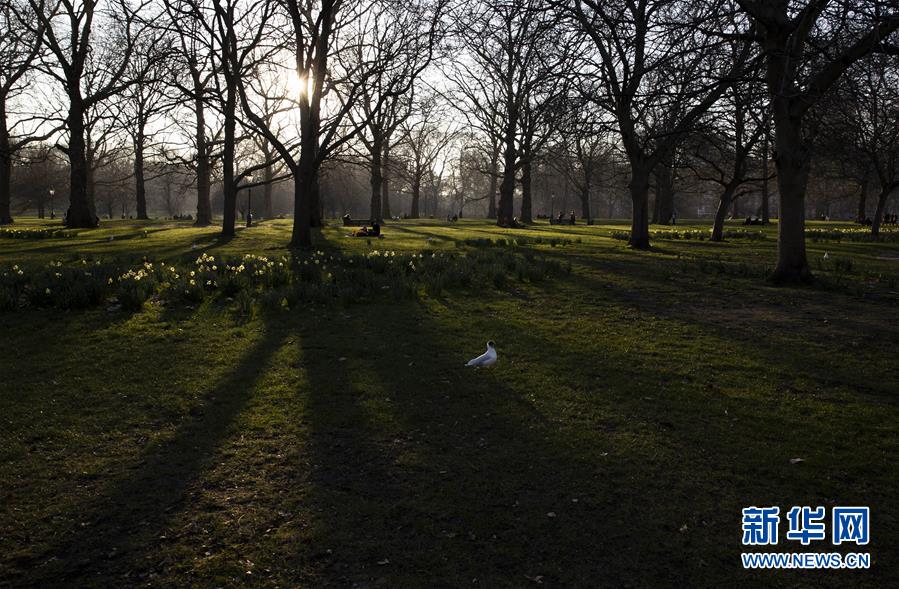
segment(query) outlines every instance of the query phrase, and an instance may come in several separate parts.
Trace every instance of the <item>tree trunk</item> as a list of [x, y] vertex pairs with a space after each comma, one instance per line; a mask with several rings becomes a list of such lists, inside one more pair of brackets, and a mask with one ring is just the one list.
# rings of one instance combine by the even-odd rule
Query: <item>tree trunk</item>
[[490, 168], [489, 193], [488, 198], [488, 208], [487, 219], [497, 219], [497, 211], [496, 196], [498, 183], [499, 150], [497, 146], [493, 151], [491, 155]]
[[134, 148], [135, 152], [134, 157], [135, 186], [136, 190], [136, 213], [137, 219], [148, 219], [146, 196], [146, 190], [144, 168], [144, 135], [142, 130], [139, 131], [135, 140]]
[[530, 158], [523, 163], [522, 170], [522, 176], [521, 181], [522, 187], [521, 222], [530, 224], [533, 223], [532, 212], [532, 171]]
[[389, 189], [389, 144], [385, 142], [383, 153], [384, 153], [382, 163], [382, 181], [381, 190], [382, 212], [382, 219], [391, 219], [392, 216], [390, 208]]
[[515, 146], [515, 137], [514, 126], [507, 135], [503, 157], [503, 176], [500, 188], [500, 199], [497, 213], [499, 226], [510, 226], [514, 216], [513, 204], [514, 198], [517, 153]]
[[888, 198], [894, 187], [889, 185], [882, 186], [878, 199], [874, 217], [872, 220], [871, 234], [878, 237], [881, 224], [884, 216], [885, 208]]
[[383, 147], [380, 139], [376, 137], [373, 141], [370, 153], [371, 158], [370, 171], [370, 185], [371, 189], [370, 202], [370, 221], [379, 223], [382, 219], [382, 184], [383, 180], [382, 171], [382, 159]]
[[780, 210], [778, 228], [778, 255], [777, 264], [771, 278], [775, 283], [792, 282], [809, 282], [812, 276], [807, 260], [805, 244], [805, 195], [809, 171], [809, 151], [802, 136], [802, 116], [794, 115], [790, 112], [789, 103], [783, 98], [775, 97], [774, 113], [776, 153], [775, 161], [780, 199]]
[[307, 248], [312, 246], [311, 229], [313, 218], [312, 205], [317, 206], [313, 202], [315, 193], [317, 189], [317, 171], [312, 162], [310, 157], [301, 155], [300, 161], [296, 170], [293, 170], [295, 183], [294, 198], [294, 219], [291, 242], [288, 247], [297, 248]]
[[224, 107], [224, 140], [222, 156], [223, 188], [223, 212], [222, 235], [229, 237], [235, 235], [237, 188], [235, 181], [235, 158], [236, 118], [235, 114], [236, 104], [236, 90], [234, 81], [227, 81], [226, 99]]
[[412, 198], [411, 203], [410, 218], [414, 219], [418, 219], [420, 215], [421, 180], [417, 177], [413, 179], [412, 186]]
[[89, 187], [89, 177], [90, 173], [85, 142], [85, 129], [83, 119], [83, 109], [80, 95], [70, 96], [70, 105], [67, 120], [69, 135], [68, 155], [70, 162], [70, 204], [66, 217], [66, 225], [71, 228], [94, 228], [98, 225], [95, 207]]
[[203, 88], [196, 79], [194, 85], [195, 99], [194, 104], [196, 116], [196, 128], [195, 133], [196, 149], [197, 199], [196, 226], [209, 226], [212, 222], [212, 211], [210, 194], [211, 190], [211, 168], [208, 145], [206, 138], [204, 102], [202, 98]]
[[649, 230], [649, 213], [648, 202], [650, 169], [644, 166], [632, 164], [632, 174], [629, 186], [633, 205], [631, 235], [629, 245], [636, 249], [650, 249]]
[[719, 201], [713, 225], [711, 240], [716, 242], [723, 241], [723, 229], [728, 210], [737, 187], [729, 184], [725, 186]]
[[12, 162], [11, 144], [9, 134], [7, 121], [6, 102], [5, 97], [0, 96], [0, 225], [5, 225], [13, 223], [13, 219], [11, 213], [11, 184]]

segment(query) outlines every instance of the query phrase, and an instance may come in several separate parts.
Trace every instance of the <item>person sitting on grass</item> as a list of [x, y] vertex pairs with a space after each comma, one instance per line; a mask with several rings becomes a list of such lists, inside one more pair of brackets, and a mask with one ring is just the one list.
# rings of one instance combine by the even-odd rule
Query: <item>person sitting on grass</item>
[[378, 237], [381, 235], [380, 226], [376, 221], [370, 229], [365, 226], [354, 232], [354, 237]]

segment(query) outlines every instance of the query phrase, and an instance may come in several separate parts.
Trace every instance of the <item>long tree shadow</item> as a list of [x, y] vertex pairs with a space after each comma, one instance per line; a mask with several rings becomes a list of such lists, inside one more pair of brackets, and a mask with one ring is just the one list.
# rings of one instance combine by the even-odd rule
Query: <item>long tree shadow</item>
[[24, 563], [20, 577], [30, 585], [43, 587], [58, 586], [85, 586], [100, 582], [109, 585], [135, 571], [146, 571], [146, 554], [164, 533], [167, 523], [178, 511], [189, 509], [191, 488], [215, 458], [216, 450], [232, 432], [233, 423], [251, 398], [254, 384], [259, 377], [259, 368], [281, 346], [283, 333], [273, 330], [263, 335], [261, 340], [242, 356], [228, 376], [212, 386], [205, 404], [192, 410], [172, 436], [148, 447], [139, 461], [121, 478], [111, 481], [107, 489], [86, 501], [72, 526], [30, 562]]
[[[312, 485], [310, 500], [317, 515], [315, 542], [329, 550], [318, 554], [316, 580], [326, 585], [457, 586], [473, 583], [516, 585], [547, 582], [564, 586], [621, 585], [636, 577], [666, 583], [691, 579], [688, 569], [643, 571], [641, 560], [663, 555], [670, 566], [682, 561], [668, 552], [680, 548], [674, 524], [682, 514], [670, 514], [663, 523], [652, 519], [657, 510], [645, 510], [646, 500], [664, 501], [671, 477], [633, 467], [628, 461], [654, 460], [638, 446], [621, 462], [609, 462], [573, 443], [527, 399], [528, 391], [505, 384], [501, 367], [496, 372], [463, 370], [461, 354], [451, 346], [464, 338], [418, 308], [392, 306], [378, 309], [378, 320], [352, 319], [321, 333], [314, 347], [302, 350], [309, 381], [308, 419], [311, 425]], [[667, 539], [657, 529], [661, 525], [676, 533]], [[349, 359], [335, 367], [335, 354]], [[378, 334], [375, 325], [391, 326]], [[300, 553], [297, 564], [310, 557]]]

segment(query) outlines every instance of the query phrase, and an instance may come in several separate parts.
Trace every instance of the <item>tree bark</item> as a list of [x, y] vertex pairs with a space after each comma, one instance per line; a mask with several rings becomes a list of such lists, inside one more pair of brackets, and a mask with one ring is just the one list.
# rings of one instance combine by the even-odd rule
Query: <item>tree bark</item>
[[499, 147], [495, 147], [491, 153], [490, 168], [489, 190], [488, 201], [488, 208], [487, 219], [497, 219], [497, 209], [496, 196], [498, 185]]
[[649, 212], [648, 201], [650, 168], [643, 166], [632, 164], [632, 174], [629, 186], [633, 205], [631, 235], [629, 245], [636, 249], [650, 249], [649, 230]]
[[810, 165], [809, 149], [802, 138], [802, 116], [792, 113], [788, 102], [783, 97], [774, 97], [774, 118], [776, 133], [775, 139], [777, 179], [780, 197], [780, 211], [778, 227], [778, 251], [777, 264], [771, 278], [774, 283], [793, 282], [809, 282], [812, 278], [807, 260], [805, 244], [805, 196]]
[[875, 236], [879, 236], [880, 229], [885, 211], [885, 207], [888, 199], [895, 186], [887, 185], [882, 187], [878, 199], [874, 218], [872, 219], [871, 234]]
[[720, 197], [713, 225], [711, 240], [718, 242], [723, 241], [723, 230], [726, 217], [736, 189], [736, 185], [727, 184], [724, 189]]
[[145, 220], [148, 219], [146, 196], [145, 174], [144, 171], [144, 135], [142, 129], [138, 131], [134, 146], [135, 153], [134, 158], [135, 187], [136, 191], [136, 218]]
[[371, 160], [370, 171], [370, 185], [371, 189], [370, 206], [370, 220], [373, 222], [381, 222], [382, 218], [382, 185], [383, 181], [382, 170], [382, 162], [383, 146], [380, 137], [375, 137], [372, 143], [372, 147], [370, 151]]
[[522, 187], [521, 222], [530, 224], [533, 223], [532, 212], [532, 169], [530, 159], [526, 159], [522, 166], [522, 176], [521, 181]]
[[195, 76], [194, 87], [194, 105], [196, 117], [196, 126], [195, 135], [196, 147], [197, 201], [196, 226], [209, 226], [212, 222], [212, 211], [210, 194], [211, 188], [211, 169], [205, 125], [205, 112], [203, 100], [203, 87], [199, 84], [199, 79]]
[[[90, 174], [85, 141], [85, 130], [83, 118], [84, 110], [81, 97], [77, 92], [70, 96], [70, 103], [67, 121], [69, 136], [68, 155], [70, 162], [70, 203], [66, 218], [66, 225], [71, 228], [95, 228], [98, 223], [93, 199], [89, 186], [89, 178]], [[73, 88], [79, 88], [77, 84], [69, 84]]]
[[0, 97], [0, 225], [5, 225], [13, 223], [13, 219], [11, 213], [11, 178], [12, 168], [11, 145], [7, 123], [6, 102], [4, 97]]
[[391, 219], [392, 217], [390, 206], [389, 191], [389, 161], [390, 149], [389, 144], [386, 140], [383, 151], [382, 170], [381, 201], [382, 203], [382, 219]]
[[421, 182], [420, 178], [414, 178], [412, 184], [412, 198], [411, 203], [410, 218], [414, 219], [418, 219], [420, 215]]
[[227, 81], [226, 99], [224, 107], [224, 141], [222, 157], [223, 187], [223, 212], [222, 235], [228, 237], [235, 236], [237, 189], [235, 181], [235, 173], [236, 105], [236, 89], [232, 80]]
[[517, 123], [510, 127], [510, 129], [506, 136], [505, 147], [503, 155], [503, 176], [500, 188], [500, 196], [498, 209], [497, 213], [499, 226], [510, 226], [514, 216], [513, 207], [515, 184], [517, 151], [515, 145], [515, 134]]
[[291, 241], [288, 247], [297, 248], [308, 248], [312, 246], [311, 235], [311, 229], [313, 217], [313, 206], [317, 209], [317, 200], [314, 196], [317, 190], [317, 170], [309, 155], [301, 155], [297, 169], [293, 170], [295, 183], [294, 198], [294, 220]]

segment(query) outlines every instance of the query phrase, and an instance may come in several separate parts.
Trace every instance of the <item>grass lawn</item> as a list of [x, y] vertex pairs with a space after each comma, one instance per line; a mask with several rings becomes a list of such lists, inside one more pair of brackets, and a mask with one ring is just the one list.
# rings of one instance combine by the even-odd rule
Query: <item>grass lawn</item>
[[[461, 240], [518, 236], [571, 239], [557, 246], [533, 243], [519, 248], [572, 263], [572, 275], [534, 284], [512, 281], [503, 288], [456, 289], [407, 301], [381, 297], [354, 304], [312, 305], [239, 317], [225, 300], [192, 305], [148, 304], [136, 314], [102, 306], [86, 310], [29, 309], [0, 313], [0, 586], [307, 587], [329, 586], [388, 587], [618, 587], [674, 586], [899, 587], [899, 242], [808, 241], [809, 256], [820, 281], [808, 288], [774, 288], [762, 279], [775, 258], [776, 228], [765, 228], [767, 240], [736, 239], [718, 244], [692, 239], [655, 239], [655, 252], [634, 252], [612, 234], [629, 229], [624, 222], [510, 231], [471, 219], [454, 224], [432, 221], [389, 223], [381, 240], [352, 239], [336, 224], [315, 235], [323, 251], [471, 251]], [[268, 221], [223, 241], [215, 228], [198, 229], [183, 223], [115, 221], [68, 238], [0, 239], [0, 270], [90, 259], [187, 261], [200, 255], [285, 255], [291, 221]], [[776, 551], [870, 551], [873, 563], [868, 571], [747, 572], [741, 567], [741, 508], [753, 505], [816, 505], [830, 506], [871, 506], [871, 543], [866, 547], [785, 541], [785, 517]], [[496, 340], [500, 361], [490, 370], [463, 369], [463, 362], [481, 352], [487, 339]], [[43, 222], [23, 219], [14, 228], [41, 227]], [[709, 231], [707, 223], [677, 227]], [[849, 225], [811, 223], [822, 230]]]

